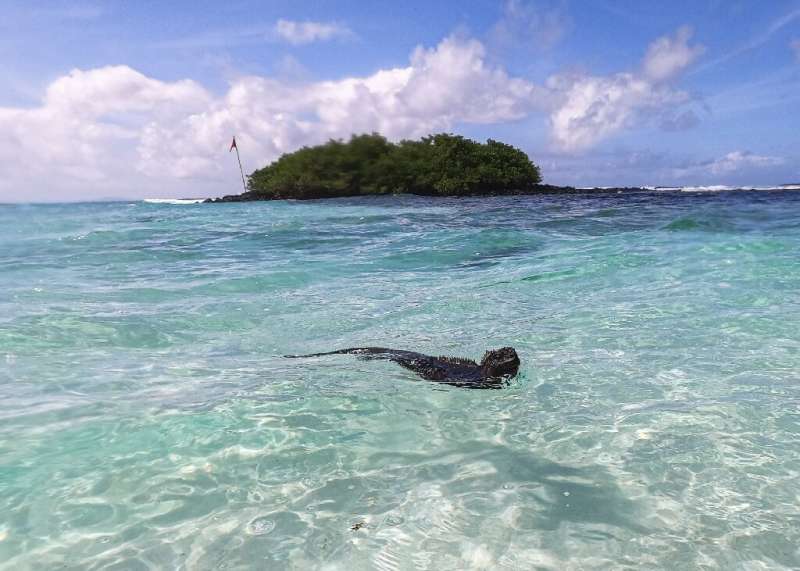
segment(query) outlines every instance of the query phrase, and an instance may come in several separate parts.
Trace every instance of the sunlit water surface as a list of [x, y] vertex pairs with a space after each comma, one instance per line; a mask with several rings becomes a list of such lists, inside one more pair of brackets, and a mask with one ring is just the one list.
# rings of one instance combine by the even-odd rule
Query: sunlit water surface
[[[0, 207], [0, 569], [432, 569], [798, 569], [800, 561], [800, 194], [739, 192], [443, 200], [402, 198], [177, 206], [139, 203]], [[281, 354], [378, 345], [477, 358], [489, 347], [513, 345], [522, 357], [521, 374], [503, 391], [464, 390], [423, 382], [394, 364], [337, 356], [290, 361]]]

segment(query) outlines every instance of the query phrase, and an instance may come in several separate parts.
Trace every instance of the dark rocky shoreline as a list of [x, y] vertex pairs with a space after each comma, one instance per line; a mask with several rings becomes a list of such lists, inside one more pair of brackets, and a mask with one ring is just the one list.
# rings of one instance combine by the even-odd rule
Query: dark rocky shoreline
[[[562, 186], [539, 184], [529, 189], [521, 190], [513, 190], [505, 192], [496, 192], [454, 195], [424, 194], [415, 194], [421, 196], [452, 198], [460, 197], [522, 196], [526, 195], [605, 194], [632, 193], [652, 192], [651, 189], [638, 187], [590, 188], [579, 188], [568, 186]], [[351, 198], [367, 196], [388, 196], [386, 195], [364, 195], [356, 192], [334, 196], [323, 194], [298, 198], [291, 196], [262, 196], [251, 191], [240, 194], [228, 195], [217, 198], [208, 198], [202, 202], [207, 203], [246, 202], [281, 200], [313, 200], [335, 198]]]

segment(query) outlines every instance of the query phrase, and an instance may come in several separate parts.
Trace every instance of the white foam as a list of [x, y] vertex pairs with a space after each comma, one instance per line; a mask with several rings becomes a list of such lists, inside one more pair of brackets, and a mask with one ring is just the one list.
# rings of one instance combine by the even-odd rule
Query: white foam
[[647, 185], [642, 188], [654, 191], [663, 191], [668, 192], [672, 191], [695, 192], [711, 192], [734, 191], [738, 190], [753, 191], [788, 190], [800, 190], [800, 184], [786, 184], [778, 186], [734, 186], [722, 185], [670, 186], [657, 186]]
[[163, 204], [168, 204], [181, 205], [202, 203], [206, 199], [202, 198], [180, 199], [158, 198], [150, 198], [142, 200], [146, 203]]
[[707, 186], [690, 186], [680, 187], [676, 189], [686, 192], [709, 192], [732, 191], [742, 190], [743, 191], [762, 191], [785, 190], [800, 190], [800, 185], [763, 186], [738, 186], [716, 185], [711, 185]]
[[722, 185], [712, 185], [708, 186], [691, 186], [681, 187], [680, 190], [686, 192], [717, 192], [722, 191], [733, 190], [733, 187]]

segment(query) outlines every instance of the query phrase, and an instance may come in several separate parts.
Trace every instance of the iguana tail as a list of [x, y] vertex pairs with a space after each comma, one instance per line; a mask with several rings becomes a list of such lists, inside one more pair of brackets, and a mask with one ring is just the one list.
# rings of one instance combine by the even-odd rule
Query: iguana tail
[[349, 348], [326, 352], [308, 354], [294, 355], [283, 355], [287, 358], [306, 358], [342, 354], [351, 354], [374, 355], [378, 354], [391, 353], [391, 349], [376, 347], [356, 347], [354, 348]]

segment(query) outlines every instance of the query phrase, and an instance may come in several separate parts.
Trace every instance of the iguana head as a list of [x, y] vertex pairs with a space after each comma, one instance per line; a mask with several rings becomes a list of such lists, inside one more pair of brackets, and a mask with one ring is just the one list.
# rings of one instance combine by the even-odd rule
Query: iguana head
[[491, 378], [513, 377], [517, 374], [520, 363], [519, 358], [514, 348], [509, 347], [487, 351], [484, 355], [481, 361], [481, 367], [485, 376]]

